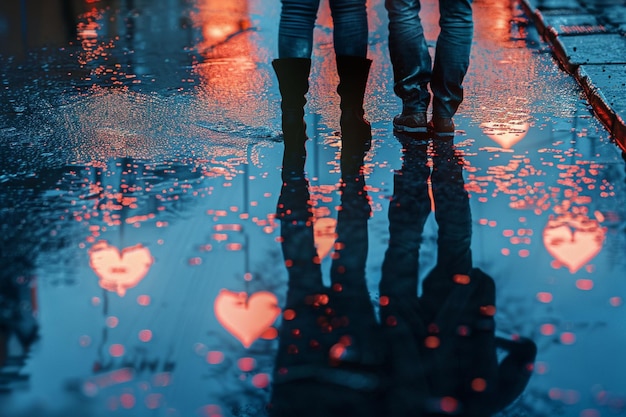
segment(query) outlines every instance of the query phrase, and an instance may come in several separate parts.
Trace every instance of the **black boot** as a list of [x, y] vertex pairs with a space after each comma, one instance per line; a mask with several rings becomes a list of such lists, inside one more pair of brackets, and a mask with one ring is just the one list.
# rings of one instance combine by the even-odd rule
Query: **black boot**
[[341, 118], [340, 122], [342, 138], [342, 151], [341, 166], [343, 175], [355, 175], [361, 165], [364, 154], [370, 149], [372, 136], [370, 123], [364, 117], [363, 101], [372, 60], [361, 57], [340, 55], [336, 57], [337, 68], [340, 81], [337, 90], [340, 97]]
[[308, 91], [309, 85], [308, 81], [311, 64], [311, 60], [306, 58], [282, 58], [274, 60], [272, 64], [279, 82], [279, 89], [281, 94], [282, 124], [284, 147], [282, 174], [283, 181], [304, 178], [304, 166], [306, 158], [306, 150], [305, 143], [307, 139], [306, 132], [306, 125], [304, 121], [304, 107], [306, 103], [305, 95]]

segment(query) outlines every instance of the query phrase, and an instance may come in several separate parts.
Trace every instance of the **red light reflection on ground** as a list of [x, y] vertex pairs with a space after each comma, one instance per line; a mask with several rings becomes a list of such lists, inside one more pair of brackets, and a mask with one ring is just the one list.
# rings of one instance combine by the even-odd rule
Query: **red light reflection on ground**
[[269, 385], [270, 381], [269, 375], [265, 373], [259, 373], [252, 378], [252, 383], [255, 387], [260, 388], [260, 389], [265, 388]]
[[154, 261], [148, 249], [140, 244], [130, 247], [124, 248], [121, 252], [117, 247], [110, 245], [107, 241], [102, 241], [95, 244], [89, 251], [90, 266], [99, 278], [99, 285], [103, 288], [109, 291], [115, 292], [120, 296], [124, 296], [127, 290], [136, 286], [145, 277]]
[[201, 415], [205, 417], [221, 417], [222, 415], [221, 408], [217, 405], [210, 404], [212, 405], [207, 405], [202, 408], [201, 411]]
[[125, 349], [123, 345], [119, 344], [112, 344], [109, 349], [109, 353], [114, 357], [120, 357], [124, 355], [125, 351]]
[[537, 295], [537, 300], [543, 303], [550, 303], [553, 299], [553, 297], [551, 293], [547, 292], [539, 292]]
[[518, 142], [524, 138], [528, 132], [530, 125], [527, 121], [521, 120], [514, 120], [507, 122], [483, 122], [480, 126], [488, 137], [498, 143], [503, 149], [510, 149]]
[[216, 364], [222, 363], [224, 359], [224, 355], [222, 352], [218, 351], [211, 351], [207, 353], [206, 358], [207, 363], [215, 365]]
[[594, 258], [602, 249], [606, 232], [605, 228], [601, 227], [598, 221], [591, 219], [584, 214], [574, 214], [567, 212], [549, 220], [543, 232], [543, 238], [544, 244], [549, 253], [572, 273], [576, 272]]
[[324, 218], [319, 218], [315, 221], [313, 226], [314, 232], [314, 239], [317, 250], [318, 256], [321, 259], [328, 255], [328, 254], [333, 247], [335, 242], [336, 236], [335, 232], [337, 223], [335, 219], [326, 217]]
[[251, 346], [253, 342], [262, 336], [273, 324], [281, 311], [278, 305], [278, 300], [274, 294], [266, 291], [262, 291], [254, 293], [249, 296], [244, 292], [234, 292], [224, 289], [222, 289], [216, 298], [214, 304], [214, 310], [216, 317], [222, 326], [232, 335], [236, 338], [247, 348]]
[[239, 369], [244, 372], [249, 372], [253, 370], [256, 366], [256, 361], [254, 358], [248, 357], [243, 357], [245, 358], [240, 358], [237, 362]]

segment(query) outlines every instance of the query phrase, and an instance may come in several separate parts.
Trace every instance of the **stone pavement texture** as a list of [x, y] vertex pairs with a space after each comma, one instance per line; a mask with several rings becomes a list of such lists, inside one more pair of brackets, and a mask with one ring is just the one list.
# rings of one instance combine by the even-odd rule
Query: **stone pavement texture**
[[626, 158], [626, 0], [519, 0], [524, 11], [533, 21], [540, 35], [550, 46], [556, 58], [564, 69], [578, 81], [585, 93], [598, 118], [610, 132]]

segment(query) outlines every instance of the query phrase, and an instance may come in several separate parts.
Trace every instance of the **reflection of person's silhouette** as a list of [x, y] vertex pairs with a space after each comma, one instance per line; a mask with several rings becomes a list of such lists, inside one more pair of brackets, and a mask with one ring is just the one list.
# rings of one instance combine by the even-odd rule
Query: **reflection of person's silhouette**
[[[471, 217], [468, 197], [462, 177], [463, 161], [451, 141], [435, 140], [432, 147], [432, 174], [429, 165], [428, 145], [405, 138], [403, 167], [394, 177], [394, 194], [389, 208], [390, 238], [382, 270], [381, 291], [381, 319], [386, 334], [388, 358], [392, 375], [387, 402], [392, 415], [440, 415], [489, 416], [501, 410], [518, 397], [527, 385], [536, 353], [536, 345], [528, 339], [511, 340], [495, 337], [495, 285], [493, 279], [480, 270], [472, 267], [471, 244]], [[428, 194], [428, 178], [431, 182], [438, 230], [437, 264], [424, 280], [421, 297], [417, 298], [418, 256], [424, 224], [432, 206]], [[498, 361], [497, 348], [506, 351], [505, 359]]]
[[337, 222], [335, 247], [331, 268], [331, 288], [324, 287], [320, 262], [315, 246], [312, 215], [307, 180], [287, 181], [283, 186], [281, 220], [282, 249], [288, 273], [288, 284], [286, 304], [283, 313], [274, 377], [270, 416], [344, 416], [348, 415], [369, 416], [381, 415], [376, 408], [382, 404], [378, 396], [381, 386], [379, 367], [381, 358], [378, 337], [378, 324], [365, 282], [365, 269], [368, 246], [367, 225], [370, 214], [363, 176], [343, 184], [341, 199], [342, 203]]

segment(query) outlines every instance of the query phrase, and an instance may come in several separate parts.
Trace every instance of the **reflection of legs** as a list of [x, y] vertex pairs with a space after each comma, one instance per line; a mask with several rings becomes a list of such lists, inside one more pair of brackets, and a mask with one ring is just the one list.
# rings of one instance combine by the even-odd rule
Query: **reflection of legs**
[[438, 253], [437, 264], [445, 268], [450, 276], [457, 274], [468, 275], [472, 267], [471, 246], [472, 225], [468, 194], [464, 187], [463, 172], [463, 160], [454, 146], [451, 142], [435, 141], [434, 145], [432, 182], [435, 207], [435, 217], [439, 226], [438, 237]]
[[287, 268], [289, 280], [288, 284], [287, 301], [287, 306], [303, 305], [306, 297], [312, 295], [321, 293], [325, 291], [322, 280], [322, 275], [320, 265], [317, 259], [317, 252], [315, 247], [313, 227], [311, 222], [291, 222], [287, 221], [282, 223], [281, 227], [282, 247], [283, 254]]
[[311, 58], [313, 42], [313, 31], [320, 0], [282, 0], [282, 7], [279, 28], [279, 38], [278, 40], [279, 58]]
[[417, 297], [417, 289], [419, 252], [424, 224], [430, 212], [430, 200], [428, 196], [427, 181], [430, 171], [427, 161], [427, 145], [406, 143], [403, 155], [404, 159], [402, 169], [394, 175], [394, 194], [389, 207], [389, 242], [383, 263], [380, 286], [380, 318], [384, 331], [391, 379], [389, 384], [387, 405], [389, 415], [399, 416], [422, 415], [428, 390], [426, 382], [423, 363], [420, 357], [420, 350], [423, 345], [425, 332], [421, 310]]
[[394, 73], [394, 91], [403, 103], [402, 115], [394, 120], [394, 125], [398, 130], [410, 132], [426, 132], [426, 113], [430, 100], [430, 94], [427, 87], [432, 75], [431, 69], [432, 63], [419, 14], [421, 6], [419, 0], [386, 0], [385, 5], [387, 9], [389, 18], [389, 50]]
[[441, 31], [437, 41], [431, 86], [433, 93], [433, 118], [452, 118], [463, 99], [463, 92], [462, 83], [468, 68], [472, 41], [473, 29], [471, 0], [440, 0], [439, 3]]
[[[338, 213], [337, 236], [331, 269], [331, 305], [336, 312], [334, 331], [336, 335], [337, 343], [335, 347], [338, 351], [331, 349], [331, 359], [363, 365], [371, 365], [380, 363], [380, 350], [378, 346], [378, 326], [366, 282], [366, 262], [368, 250], [368, 216], [364, 216], [358, 211], [352, 214], [350, 206], [342, 206], [342, 210]], [[346, 197], [345, 192], [341, 199]]]
[[426, 145], [414, 145], [408, 144], [404, 154], [403, 169], [394, 175], [394, 194], [389, 207], [389, 242], [382, 268], [382, 277], [380, 285], [381, 295], [392, 295], [417, 297], [417, 289], [419, 254], [424, 224], [430, 212], [430, 200], [428, 196], [427, 180], [430, 174], [430, 169], [427, 164]]

